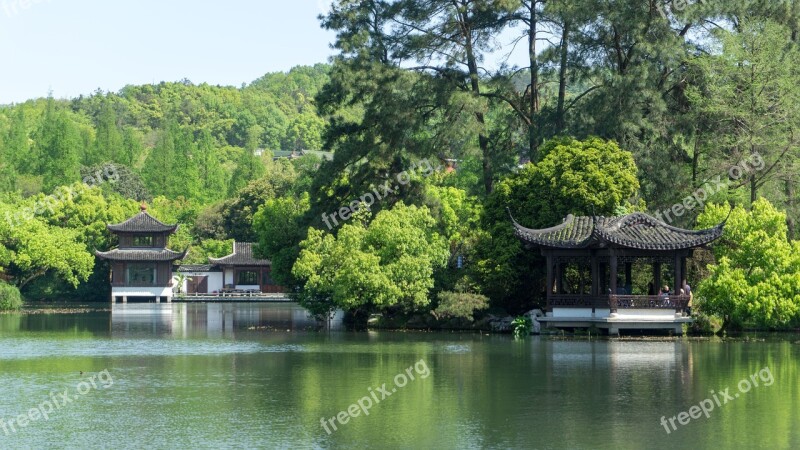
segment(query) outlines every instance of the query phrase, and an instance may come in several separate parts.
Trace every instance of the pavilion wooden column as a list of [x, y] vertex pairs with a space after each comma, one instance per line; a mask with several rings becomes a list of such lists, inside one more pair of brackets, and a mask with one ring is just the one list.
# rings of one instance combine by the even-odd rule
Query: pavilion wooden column
[[546, 256], [546, 260], [547, 268], [546, 272], [547, 276], [546, 283], [546, 293], [547, 309], [550, 309], [550, 300], [553, 293], [553, 259], [549, 252]]
[[682, 256], [680, 252], [676, 252], [674, 256], [674, 294], [680, 294], [682, 275]]
[[556, 257], [555, 268], [555, 272], [556, 282], [555, 280], [556, 288], [556, 294], [563, 294], [563, 275], [562, 264]]
[[618, 266], [617, 255], [612, 251], [609, 259], [610, 263], [610, 268], [609, 285], [612, 295], [616, 295], [617, 291], [617, 276]]
[[592, 280], [591, 295], [594, 296], [600, 295], [600, 282], [599, 265], [597, 257], [594, 251], [591, 255], [591, 268], [590, 268]]

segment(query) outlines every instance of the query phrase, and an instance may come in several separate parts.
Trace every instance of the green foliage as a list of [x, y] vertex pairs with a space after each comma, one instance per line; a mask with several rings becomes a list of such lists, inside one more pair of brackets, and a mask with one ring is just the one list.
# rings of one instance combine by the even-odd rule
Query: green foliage
[[0, 281], [0, 311], [7, 310], [15, 310], [20, 308], [23, 303], [21, 295], [17, 288], [2, 281]]
[[489, 305], [489, 298], [485, 296], [478, 294], [466, 292], [441, 291], [438, 295], [439, 304], [433, 312], [434, 316], [438, 319], [443, 318], [462, 318], [473, 322], [475, 312], [488, 309]]
[[301, 252], [291, 272], [302, 282], [302, 289], [299, 297], [301, 304], [315, 310], [329, 311], [338, 307], [347, 310], [382, 310], [393, 308], [410, 311], [426, 306], [429, 302], [429, 292], [433, 286], [433, 271], [445, 265], [448, 252], [444, 239], [435, 232], [435, 223], [426, 207], [419, 208], [398, 203], [392, 209], [381, 211], [368, 226], [357, 220], [342, 226], [337, 236], [313, 228], [309, 228], [308, 237], [300, 244]]
[[105, 192], [108, 193], [114, 192], [124, 198], [142, 201], [148, 201], [152, 198], [143, 181], [139, 175], [127, 166], [121, 164], [111, 163], [102, 164], [91, 166], [81, 168], [81, 178], [86, 185], [93, 186], [97, 186]]
[[[36, 217], [23, 217], [18, 221], [0, 220], [0, 267], [15, 285], [22, 289], [30, 282], [50, 272], [71, 286], [76, 287], [81, 282], [87, 280], [94, 266], [94, 257], [87, 251], [87, 247], [82, 241], [84, 237], [80, 230], [49, 225]], [[5, 218], [13, 215], [14, 210], [11, 206], [0, 203], [0, 216]]]
[[78, 180], [79, 174], [79, 159], [81, 152], [81, 140], [80, 133], [75, 121], [71, 119], [66, 111], [56, 107], [55, 101], [52, 97], [47, 100], [47, 106], [44, 117], [35, 137], [35, 155], [40, 158], [38, 167], [36, 171], [44, 177], [46, 189], [51, 189], [57, 186], [71, 183]]
[[529, 336], [533, 326], [532, 321], [529, 316], [518, 316], [513, 320], [511, 324], [513, 332], [515, 339], [523, 339]]
[[[233, 240], [227, 240], [205, 239], [196, 244], [191, 246], [187, 258], [182, 261], [183, 264], [208, 264], [208, 257], [219, 258], [225, 256], [231, 253], [233, 246]], [[180, 242], [171, 242], [171, 245], [180, 245]], [[179, 249], [184, 247], [175, 247]]]
[[759, 191], [775, 181], [781, 189], [786, 178], [793, 178], [797, 170], [796, 159], [799, 153], [788, 149], [798, 142], [794, 129], [800, 124], [800, 89], [797, 85], [797, 74], [794, 68], [800, 65], [800, 50], [797, 45], [786, 45], [793, 33], [789, 28], [771, 21], [755, 21], [748, 19], [740, 24], [736, 31], [720, 29], [714, 33], [715, 43], [721, 46], [722, 54], [705, 54], [692, 61], [694, 69], [705, 78], [706, 84], [689, 86], [687, 95], [700, 116], [719, 125], [703, 130], [703, 151], [708, 156], [719, 163], [722, 172], [757, 153], [764, 162], [760, 169], [773, 166], [773, 170], [755, 170], [737, 174], [750, 190], [749, 202], [755, 201]]
[[507, 210], [511, 210], [517, 221], [530, 228], [547, 228], [560, 223], [568, 214], [581, 215], [613, 215], [620, 207], [631, 208], [628, 201], [637, 191], [639, 185], [636, 175], [636, 166], [630, 152], [620, 149], [616, 143], [596, 138], [580, 141], [569, 138], [551, 140], [541, 148], [542, 160], [535, 164], [527, 164], [517, 172], [498, 182], [492, 195], [487, 199], [482, 225], [484, 231], [476, 247], [478, 276], [481, 281], [482, 291], [490, 296], [497, 306], [520, 311], [529, 309], [534, 299], [543, 289], [539, 276], [530, 276], [529, 268], [540, 266], [533, 252], [523, 252], [519, 240], [514, 236]]
[[[786, 215], [776, 210], [766, 199], [758, 199], [752, 206], [752, 211], [747, 211], [740, 206], [732, 210], [726, 224], [723, 238], [716, 242], [713, 247], [717, 264], [709, 266], [710, 275], [697, 286], [697, 306], [706, 313], [716, 315], [723, 320], [722, 331], [729, 327], [736, 328], [751, 323], [764, 327], [785, 327], [800, 316], [800, 241], [787, 241]], [[724, 206], [708, 205], [707, 209], [698, 219], [698, 227], [707, 227], [724, 219], [727, 212]]]
[[[293, 184], [297, 178], [297, 174], [291, 164], [285, 160], [275, 161], [268, 160], [263, 168], [262, 177], [250, 182], [233, 197], [225, 202], [221, 210], [222, 222], [228, 236], [238, 241], [252, 242], [258, 239], [253, 229], [253, 215], [257, 212], [258, 208], [269, 200], [285, 196], [293, 191]], [[262, 164], [259, 159], [257, 164]]]
[[258, 237], [257, 254], [272, 261], [271, 274], [276, 284], [284, 286], [294, 286], [298, 283], [292, 275], [292, 267], [300, 252], [300, 242], [305, 238], [305, 231], [301, 224], [301, 220], [310, 207], [309, 197], [306, 193], [301, 198], [287, 197], [267, 200], [258, 210], [253, 217], [253, 229]]

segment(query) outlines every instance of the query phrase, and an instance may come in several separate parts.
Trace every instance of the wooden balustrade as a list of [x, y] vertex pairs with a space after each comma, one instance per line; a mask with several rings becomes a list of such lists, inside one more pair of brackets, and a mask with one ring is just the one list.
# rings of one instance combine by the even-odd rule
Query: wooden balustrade
[[565, 308], [608, 308], [612, 310], [621, 309], [674, 309], [677, 311], [682, 311], [687, 307], [689, 300], [689, 295], [611, 295], [597, 296], [587, 295], [553, 294], [548, 297], [548, 308], [558, 307]]

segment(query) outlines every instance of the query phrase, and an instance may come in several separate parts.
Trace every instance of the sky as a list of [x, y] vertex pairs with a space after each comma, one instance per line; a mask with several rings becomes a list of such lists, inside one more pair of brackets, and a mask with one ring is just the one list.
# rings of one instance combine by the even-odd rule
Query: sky
[[317, 16], [325, 11], [330, 0], [136, 0], [0, 0], [0, 104], [9, 104], [47, 95], [51, 90], [55, 98], [70, 98], [100, 90], [115, 92], [130, 84], [143, 84], [188, 79], [195, 83], [241, 86], [270, 72], [287, 71], [295, 66], [326, 62], [333, 53], [329, 46], [334, 37], [333, 33], [321, 29]]

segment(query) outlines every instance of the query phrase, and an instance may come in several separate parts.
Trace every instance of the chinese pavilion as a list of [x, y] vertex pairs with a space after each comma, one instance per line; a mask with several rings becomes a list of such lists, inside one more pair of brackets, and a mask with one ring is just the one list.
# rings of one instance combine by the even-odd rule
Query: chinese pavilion
[[[692, 256], [693, 250], [711, 243], [722, 235], [725, 221], [712, 228], [701, 230], [689, 230], [673, 227], [642, 212], [618, 217], [576, 216], [568, 215], [561, 224], [547, 229], [529, 229], [512, 220], [516, 236], [529, 248], [539, 249], [546, 260], [546, 317], [539, 319], [552, 327], [564, 328], [595, 327], [608, 330], [612, 334], [618, 334], [620, 328], [647, 329], [670, 329], [682, 334], [682, 323], [691, 323], [691, 318], [684, 315], [689, 299], [682, 283], [686, 276], [686, 259]], [[641, 265], [648, 266], [651, 271], [644, 270], [645, 278], [633, 279], [634, 265], [641, 269]]]
[[172, 266], [174, 261], [186, 257], [187, 251], [180, 253], [166, 248], [169, 236], [178, 229], [178, 225], [168, 225], [159, 221], [147, 213], [147, 207], [143, 204], [139, 214], [121, 223], [107, 225], [107, 229], [116, 235], [119, 241], [118, 247], [107, 252], [95, 251], [96, 256], [111, 262], [112, 304], [119, 299], [125, 304], [131, 296], [144, 301], [149, 301], [154, 298], [157, 303], [163, 299], [170, 303], [173, 295], [173, 285]]
[[181, 291], [190, 294], [197, 294], [256, 293], [260, 294], [283, 293], [284, 289], [274, 283], [271, 277], [271, 260], [255, 258], [253, 251], [254, 243], [246, 242], [233, 242], [232, 253], [220, 258], [209, 258], [209, 264], [199, 265], [183, 265], [177, 268], [176, 276], [182, 274], [188, 277], [184, 282]]

